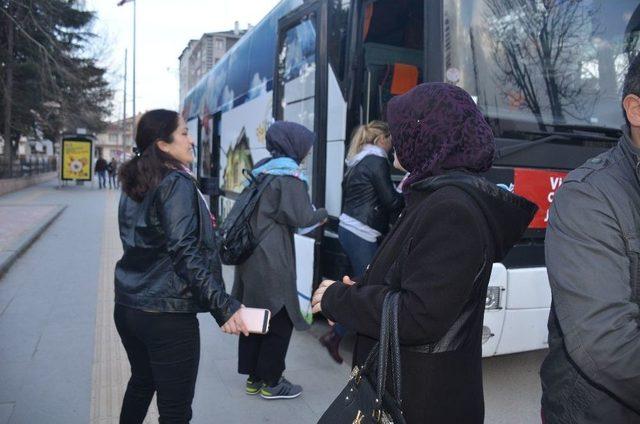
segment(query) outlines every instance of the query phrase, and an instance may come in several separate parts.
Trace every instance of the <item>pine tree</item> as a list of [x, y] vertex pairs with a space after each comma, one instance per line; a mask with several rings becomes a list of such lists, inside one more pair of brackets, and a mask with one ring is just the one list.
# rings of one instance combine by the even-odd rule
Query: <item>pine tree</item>
[[0, 121], [0, 132], [5, 140], [4, 154], [6, 164], [11, 162], [21, 136], [33, 134], [37, 128], [41, 129], [45, 136], [55, 141], [61, 130], [84, 127], [96, 132], [105, 126], [104, 120], [109, 112], [112, 94], [105, 77], [106, 70], [97, 65], [97, 59], [86, 54], [88, 44], [96, 37], [89, 28], [95, 13], [83, 9], [77, 0], [0, 0], [0, 102], [2, 113]]

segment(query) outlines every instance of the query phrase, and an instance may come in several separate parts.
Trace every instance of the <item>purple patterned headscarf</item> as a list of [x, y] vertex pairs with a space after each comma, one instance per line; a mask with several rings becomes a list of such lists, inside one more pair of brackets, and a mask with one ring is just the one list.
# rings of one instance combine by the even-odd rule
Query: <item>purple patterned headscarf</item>
[[483, 172], [491, 167], [494, 155], [495, 145], [492, 131], [469, 94], [461, 88], [445, 83], [424, 83], [404, 94], [393, 98], [388, 104], [387, 115], [395, 151], [402, 166], [411, 173], [404, 186], [408, 187], [412, 184], [431, 176], [437, 175], [448, 169], [463, 168], [475, 172]]

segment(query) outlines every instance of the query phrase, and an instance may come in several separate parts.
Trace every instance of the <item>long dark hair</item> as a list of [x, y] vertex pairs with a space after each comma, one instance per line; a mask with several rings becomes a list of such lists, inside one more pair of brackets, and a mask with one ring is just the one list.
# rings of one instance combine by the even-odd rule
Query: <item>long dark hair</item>
[[173, 142], [173, 133], [179, 126], [179, 116], [177, 112], [163, 109], [156, 109], [144, 113], [138, 122], [135, 139], [136, 145], [134, 149], [135, 156], [120, 167], [119, 176], [123, 191], [131, 198], [138, 202], [142, 201], [147, 192], [156, 187], [168, 172], [181, 167], [180, 162], [161, 150], [156, 143], [161, 140], [169, 143]]

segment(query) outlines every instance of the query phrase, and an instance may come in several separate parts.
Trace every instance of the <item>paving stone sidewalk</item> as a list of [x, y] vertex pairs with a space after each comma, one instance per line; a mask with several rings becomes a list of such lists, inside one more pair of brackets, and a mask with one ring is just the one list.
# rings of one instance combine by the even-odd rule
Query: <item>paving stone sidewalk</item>
[[0, 251], [6, 251], [28, 232], [33, 229], [35, 224], [41, 221], [59, 207], [51, 205], [33, 206], [9, 205], [0, 205]]
[[29, 247], [63, 211], [64, 207], [56, 205], [35, 205], [31, 206], [15, 205], [0, 205], [0, 275], [6, 272], [16, 259], [28, 249]]
[[[0, 279], [0, 420], [0, 424], [117, 424], [121, 402], [129, 375], [129, 365], [113, 322], [113, 269], [122, 252], [117, 229], [117, 207], [120, 191], [98, 190], [87, 187], [67, 187], [58, 189], [49, 184], [0, 197], [2, 244], [11, 245], [9, 238], [18, 241], [35, 221], [52, 212], [51, 204], [67, 205], [64, 212]], [[270, 401], [244, 394], [245, 377], [237, 373], [237, 337], [223, 334], [210, 315], [200, 313], [201, 345], [201, 361], [194, 402], [192, 423], [315, 423], [345, 383], [350, 370], [347, 364], [336, 365], [316, 340], [328, 327], [318, 322], [310, 332], [295, 332], [292, 339], [285, 374], [291, 381], [302, 384], [305, 391], [299, 399]], [[158, 414], [154, 403], [149, 411], [145, 424], [158, 423]], [[225, 268], [224, 273], [228, 288], [233, 279], [231, 268]], [[345, 357], [350, 361], [345, 344]]]

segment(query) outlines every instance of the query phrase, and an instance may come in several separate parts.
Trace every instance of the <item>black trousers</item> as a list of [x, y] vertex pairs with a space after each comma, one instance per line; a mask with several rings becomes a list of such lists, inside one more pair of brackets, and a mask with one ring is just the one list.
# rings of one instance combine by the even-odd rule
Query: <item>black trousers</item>
[[120, 424], [139, 424], [143, 422], [154, 393], [157, 392], [157, 401], [160, 424], [188, 423], [192, 417], [191, 405], [193, 398], [199, 363], [200, 349], [199, 325], [195, 314], [161, 313], [145, 312], [116, 304], [114, 312], [115, 323], [129, 360], [132, 374], [125, 393], [120, 418]]
[[282, 308], [279, 312], [272, 316], [269, 325], [269, 332], [264, 335], [251, 334], [247, 337], [240, 334], [239, 341], [239, 353], [238, 372], [266, 382], [267, 384], [272, 385], [277, 383], [285, 369], [285, 360], [293, 328], [293, 324], [289, 317], [285, 308]]

